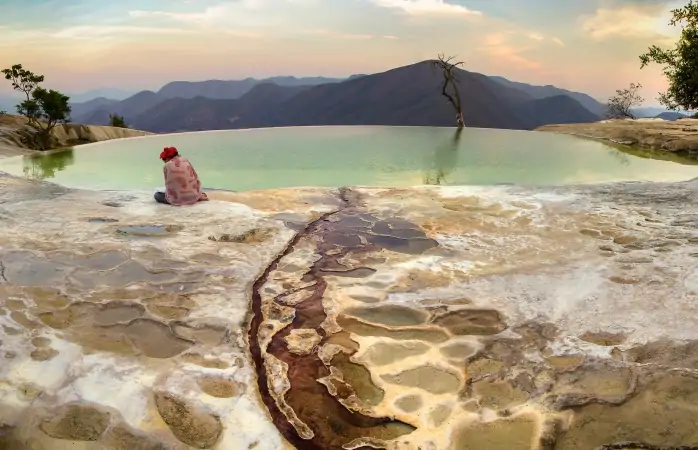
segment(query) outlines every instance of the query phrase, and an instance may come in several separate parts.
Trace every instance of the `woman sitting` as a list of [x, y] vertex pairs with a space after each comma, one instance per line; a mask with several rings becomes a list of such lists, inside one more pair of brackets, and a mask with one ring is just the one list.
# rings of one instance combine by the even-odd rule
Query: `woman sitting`
[[160, 153], [160, 158], [164, 163], [165, 191], [157, 190], [154, 197], [157, 202], [175, 206], [190, 205], [202, 201], [207, 201], [208, 197], [201, 189], [201, 185], [198, 175], [189, 161], [178, 154], [178, 150], [174, 147], [167, 147]]

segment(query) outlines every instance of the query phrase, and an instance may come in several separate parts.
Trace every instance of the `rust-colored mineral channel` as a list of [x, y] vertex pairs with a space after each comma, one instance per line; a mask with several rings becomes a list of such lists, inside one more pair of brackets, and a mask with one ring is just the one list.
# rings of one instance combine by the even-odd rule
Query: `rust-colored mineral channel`
[[[286, 439], [297, 448], [325, 450], [341, 449], [355, 439], [366, 438], [373, 442], [391, 440], [414, 431], [414, 426], [393, 419], [371, 417], [349, 409], [338, 400], [354, 395], [365, 404], [370, 405], [377, 391], [382, 395], [382, 391], [371, 384], [365, 368], [350, 361], [347, 354], [335, 355], [331, 364], [344, 375], [344, 382], [333, 380], [336, 397], [318, 379], [331, 375], [329, 367], [320, 359], [316, 351], [301, 355], [289, 351], [285, 338], [294, 330], [315, 330], [322, 339], [320, 346], [331, 338], [321, 326], [326, 317], [322, 301], [327, 285], [326, 276], [340, 276], [365, 277], [376, 271], [367, 267], [345, 267], [339, 262], [344, 256], [385, 248], [406, 253], [418, 253], [437, 244], [420, 233], [408, 233], [404, 223], [398, 222], [392, 225], [362, 211], [352, 193], [347, 189], [340, 189], [341, 207], [310, 223], [291, 240], [285, 249], [267, 268], [253, 285], [252, 302], [253, 317], [249, 328], [249, 345], [258, 375], [259, 390], [276, 426]], [[295, 307], [295, 317], [292, 323], [274, 335], [267, 349], [268, 353], [287, 364], [290, 387], [284, 399], [300, 420], [312, 430], [313, 438], [302, 439], [280, 410], [268, 388], [266, 370], [258, 339], [259, 328], [263, 320], [261, 290], [280, 261], [292, 252], [302, 239], [317, 240], [317, 253], [320, 257], [303, 277], [304, 284], [314, 282], [303, 299]], [[291, 286], [289, 292], [300, 289]]]

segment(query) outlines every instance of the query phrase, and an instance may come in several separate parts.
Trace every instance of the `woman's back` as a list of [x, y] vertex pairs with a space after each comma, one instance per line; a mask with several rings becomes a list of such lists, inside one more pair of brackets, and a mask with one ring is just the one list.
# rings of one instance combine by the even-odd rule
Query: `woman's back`
[[185, 158], [180, 156], [176, 156], [165, 163], [164, 167], [165, 187], [165, 192], [168, 203], [175, 206], [194, 204], [202, 198], [201, 184], [199, 180], [198, 175], [189, 161]]

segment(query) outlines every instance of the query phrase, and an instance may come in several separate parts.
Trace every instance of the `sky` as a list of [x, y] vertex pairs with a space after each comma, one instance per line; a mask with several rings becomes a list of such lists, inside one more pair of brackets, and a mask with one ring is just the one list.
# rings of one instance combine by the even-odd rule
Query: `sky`
[[[667, 87], [659, 67], [640, 69], [639, 56], [652, 44], [670, 48], [680, 31], [668, 25], [671, 9], [687, 4], [687, 0], [230, 0], [0, 0], [0, 65], [4, 68], [17, 63], [46, 77], [45, 86], [72, 93], [107, 87], [130, 90], [155, 89], [172, 80], [235, 79], [283, 75], [340, 77], [360, 73], [374, 73], [436, 57], [439, 53], [456, 56], [468, 70], [533, 84], [548, 84], [583, 92], [602, 100], [632, 82], [641, 82], [646, 104], [657, 105], [656, 94]], [[10, 92], [10, 85], [0, 80], [0, 96]]]

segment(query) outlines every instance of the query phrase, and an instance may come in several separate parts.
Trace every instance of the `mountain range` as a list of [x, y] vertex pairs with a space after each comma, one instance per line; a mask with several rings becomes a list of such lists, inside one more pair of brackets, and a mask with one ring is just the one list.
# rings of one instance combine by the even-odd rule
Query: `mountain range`
[[669, 121], [674, 121], [678, 119], [685, 118], [689, 117], [689, 115], [673, 111], [667, 111], [659, 114], [654, 117], [657, 118]]
[[[346, 79], [319, 77], [299, 78], [287, 76], [259, 79], [249, 78], [241, 80], [173, 81], [157, 91], [142, 91], [124, 98], [110, 98], [104, 95], [82, 102], [71, 102], [73, 122], [100, 125], [108, 124], [110, 114], [122, 115], [130, 127], [153, 132], [170, 132], [284, 126], [321, 125], [403, 125], [454, 126], [456, 113], [441, 94], [442, 75], [429, 60], [418, 63], [370, 75], [354, 75]], [[552, 123], [579, 123], [600, 120], [606, 106], [586, 94], [559, 88], [551, 85], [539, 86], [512, 81], [504, 78], [457, 69], [466, 126], [489, 128], [530, 129]], [[94, 92], [110, 93], [109, 89], [101, 89]], [[110, 90], [121, 97], [126, 93]]]
[[[155, 132], [168, 132], [284, 126], [323, 125], [403, 125], [452, 126], [455, 122], [455, 111], [441, 94], [442, 75], [429, 60], [375, 74], [357, 75], [344, 79], [316, 77], [312, 78], [277, 77], [260, 80], [250, 78], [230, 81], [214, 80], [199, 82], [171, 82], [157, 91], [143, 91], [120, 101], [100, 97], [83, 103], [73, 103], [73, 122], [99, 125], [108, 124], [110, 114], [119, 114], [134, 128]], [[488, 128], [533, 129], [544, 124], [588, 122], [598, 120], [603, 106], [588, 95], [548, 86], [535, 86], [457, 69], [465, 122], [468, 126]]]
[[562, 95], [573, 98], [589, 111], [602, 118], [606, 112], [606, 106], [590, 96], [586, 94], [567, 90], [550, 85], [540, 86], [511, 81], [505, 78], [497, 76], [490, 76], [490, 78], [504, 85], [524, 91], [534, 98], [539, 99]]
[[[116, 101], [125, 99], [135, 94], [137, 92], [114, 88], [102, 88], [79, 92], [65, 92], [73, 104], [88, 103], [94, 99], [100, 98], [107, 98]], [[13, 92], [7, 95], [0, 95], [0, 109], [11, 113], [15, 112], [16, 105], [23, 100], [23, 96]]]

